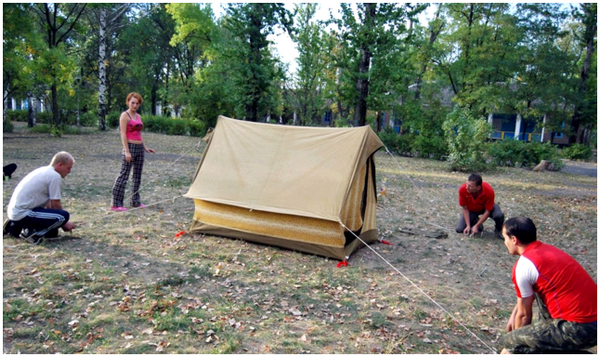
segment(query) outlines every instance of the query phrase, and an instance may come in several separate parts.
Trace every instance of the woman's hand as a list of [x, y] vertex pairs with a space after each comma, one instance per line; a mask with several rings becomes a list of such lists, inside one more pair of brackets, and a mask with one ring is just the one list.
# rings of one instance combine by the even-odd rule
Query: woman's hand
[[144, 147], [144, 150], [149, 153], [155, 153], [155, 150], [147, 148]]
[[126, 152], [125, 155], [125, 159], [127, 163], [130, 163], [132, 158], [131, 154], [129, 153], [131, 152]]

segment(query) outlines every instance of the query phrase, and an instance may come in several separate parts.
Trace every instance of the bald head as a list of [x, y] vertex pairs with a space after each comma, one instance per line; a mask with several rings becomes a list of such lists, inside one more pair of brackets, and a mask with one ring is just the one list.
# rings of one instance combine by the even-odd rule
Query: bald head
[[51, 162], [50, 166], [53, 166], [56, 172], [60, 174], [62, 178], [66, 177], [71, 171], [74, 161], [73, 157], [67, 152], [61, 151], [54, 156]]

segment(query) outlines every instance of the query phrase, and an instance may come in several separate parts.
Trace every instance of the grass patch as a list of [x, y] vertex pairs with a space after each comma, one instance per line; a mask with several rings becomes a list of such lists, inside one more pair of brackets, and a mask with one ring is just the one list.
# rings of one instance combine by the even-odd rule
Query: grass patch
[[[352, 256], [347, 267], [338, 268], [335, 260], [237, 240], [188, 234], [176, 237], [176, 233], [188, 230], [195, 209], [192, 200], [182, 197], [193, 177], [204, 146], [189, 150], [198, 144], [198, 138], [145, 133], [144, 140], [157, 154], [147, 154], [141, 192], [142, 202], [156, 205], [119, 214], [109, 211], [111, 188], [120, 168], [121, 144], [116, 130], [101, 132], [95, 130], [85, 135], [64, 135], [60, 139], [16, 127], [13, 133], [4, 133], [3, 162], [15, 162], [20, 166], [11, 180], [2, 182], [5, 208], [17, 183], [31, 170], [48, 164], [53, 154], [63, 149], [75, 155], [76, 164], [63, 184], [63, 204], [79, 228], [60, 240], [35, 246], [7, 237], [3, 240], [4, 353], [205, 354], [220, 353], [353, 353], [488, 353], [492, 352], [422, 294], [424, 292], [492, 347], [504, 330], [516, 298], [509, 279], [515, 257], [509, 256], [501, 241], [492, 237], [490, 220], [482, 237], [470, 238], [452, 232], [459, 215], [456, 192], [466, 175], [449, 171], [445, 162], [375, 154], [378, 188], [385, 184], [388, 195], [378, 202], [377, 221], [380, 232], [392, 245], [374, 244], [370, 246], [403, 274], [399, 274], [369, 249], [361, 249]], [[537, 222], [540, 239], [571, 253], [594, 277], [597, 273], [596, 178], [554, 172], [538, 173], [518, 168], [501, 168], [483, 176], [492, 185], [507, 217], [524, 214]], [[433, 230], [439, 226], [449, 229], [448, 239], [435, 239], [400, 233], [399, 227]]]

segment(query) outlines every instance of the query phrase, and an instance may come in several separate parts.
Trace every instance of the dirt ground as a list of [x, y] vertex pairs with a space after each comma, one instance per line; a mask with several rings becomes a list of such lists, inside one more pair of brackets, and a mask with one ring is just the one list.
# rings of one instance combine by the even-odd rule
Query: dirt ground
[[[378, 189], [386, 187], [386, 194], [379, 198], [377, 217], [380, 236], [392, 245], [377, 243], [354, 253], [348, 268], [336, 269], [337, 262], [319, 257], [221, 238], [188, 236], [173, 241], [173, 234], [187, 229], [193, 214], [193, 202], [184, 197], [202, 153], [203, 143], [197, 138], [144, 134], [147, 145], [158, 152], [146, 157], [141, 200], [151, 208], [118, 215], [109, 210], [111, 188], [120, 166], [120, 146], [117, 131], [53, 138], [46, 134], [31, 134], [19, 127], [15, 132], [3, 135], [3, 164], [14, 162], [20, 166], [12, 179], [3, 183], [4, 213], [12, 191], [21, 178], [35, 168], [48, 164], [54, 153], [66, 149], [76, 158], [75, 166], [63, 185], [63, 205], [72, 212], [72, 220], [79, 226], [73, 236], [66, 235], [62, 241], [34, 247], [22, 241], [4, 237], [4, 308], [17, 305], [17, 301], [42, 288], [34, 285], [24, 290], [19, 275], [40, 263], [36, 258], [86, 261], [90, 260], [104, 269], [90, 274], [119, 286], [118, 302], [125, 290], [160, 282], [181, 280], [188, 284], [175, 292], [189, 300], [205, 295], [208, 282], [222, 297], [260, 309], [255, 320], [269, 323], [261, 336], [261, 324], [255, 321], [251, 336], [238, 337], [235, 323], [219, 332], [238, 340], [229, 351], [195, 347], [192, 343], [174, 336], [163, 351], [173, 353], [433, 353], [493, 353], [515, 301], [510, 275], [516, 257], [509, 256], [501, 240], [493, 236], [493, 221], [486, 222], [484, 234], [473, 237], [455, 233], [454, 228], [460, 212], [457, 201], [457, 189], [466, 179], [467, 174], [449, 171], [443, 162], [391, 156], [382, 151], [376, 154]], [[519, 215], [530, 216], [538, 227], [539, 239], [569, 252], [597, 281], [597, 176], [557, 172], [536, 173], [525, 169], [501, 168], [482, 175], [495, 189], [498, 201], [507, 218]], [[25, 317], [17, 318], [4, 311], [4, 353], [77, 352], [65, 337], [39, 350], [40, 339], [26, 334], [27, 322], [43, 330], [48, 323]], [[103, 345], [90, 342], [86, 353], [154, 353], [159, 350], [132, 349], [123, 340], [113, 343], [105, 327]], [[294, 313], [279, 321], [263, 310], [265, 305]], [[447, 233], [445, 238], [432, 238], [422, 234], [406, 234], [407, 229]], [[224, 278], [214, 278], [216, 261], [222, 262]], [[317, 301], [315, 291], [326, 292], [329, 302]], [[56, 272], [47, 264], [49, 282]], [[198, 282], [185, 280], [195, 272]], [[337, 340], [337, 333], [351, 338]], [[343, 299], [350, 295], [355, 296], [352, 302]], [[60, 287], [70, 293], [68, 284]], [[147, 336], [159, 338], [156, 331]], [[213, 347], [223, 340], [205, 345]], [[71, 315], [76, 311], [63, 307]]]

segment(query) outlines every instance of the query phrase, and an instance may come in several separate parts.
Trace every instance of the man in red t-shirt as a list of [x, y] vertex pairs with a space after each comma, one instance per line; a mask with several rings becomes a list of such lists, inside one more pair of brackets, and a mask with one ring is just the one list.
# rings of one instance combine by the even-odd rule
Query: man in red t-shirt
[[[514, 217], [505, 222], [502, 232], [504, 243], [510, 254], [520, 256], [512, 270], [512, 279], [517, 295], [517, 301], [507, 325], [507, 334], [499, 339], [499, 349], [503, 354], [510, 353], [573, 353], [595, 346], [597, 342], [597, 285], [583, 267], [569, 255], [556, 247], [537, 241], [537, 230], [531, 219], [524, 217]], [[538, 304], [540, 319], [532, 324], [532, 308], [534, 299]]]
[[494, 220], [496, 237], [501, 238], [501, 232], [505, 217], [498, 204], [495, 203], [495, 193], [491, 186], [487, 183], [482, 181], [481, 175], [476, 174], [471, 174], [468, 178], [467, 182], [460, 187], [458, 191], [459, 195], [459, 205], [463, 208], [455, 232], [474, 235], [479, 232], [483, 232], [483, 223], [490, 217]]

